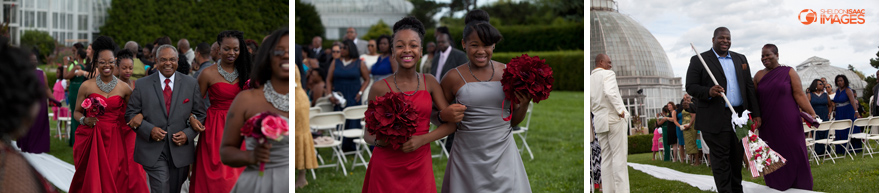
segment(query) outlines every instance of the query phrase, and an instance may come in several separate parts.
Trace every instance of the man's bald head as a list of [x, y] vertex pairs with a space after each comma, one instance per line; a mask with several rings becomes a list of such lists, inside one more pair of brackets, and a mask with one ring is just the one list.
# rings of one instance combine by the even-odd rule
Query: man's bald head
[[212, 58], [217, 59], [219, 58], [219, 46], [218, 42], [215, 41], [212, 45], [211, 48], [211, 54], [210, 54]]
[[181, 39], [177, 42], [177, 46], [178, 48], [180, 53], [184, 53], [188, 51], [190, 49], [190, 45], [187, 39]]
[[595, 59], [597, 69], [598, 68], [602, 68], [608, 70], [610, 70], [612, 66], [610, 57], [605, 54], [598, 54]]
[[132, 52], [133, 53], [137, 53], [138, 51], [138, 44], [134, 41], [129, 41], [124, 45], [124, 49], [126, 49]]

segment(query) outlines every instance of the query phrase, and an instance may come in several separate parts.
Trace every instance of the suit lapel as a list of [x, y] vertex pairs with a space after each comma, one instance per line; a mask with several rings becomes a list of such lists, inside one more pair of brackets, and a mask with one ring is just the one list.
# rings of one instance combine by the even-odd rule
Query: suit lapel
[[[175, 86], [173, 90], [172, 91], [172, 95], [171, 97], [172, 99], [170, 107], [173, 113], [176, 107], [180, 100], [180, 97], [184, 95], [182, 92], [190, 88], [184, 88], [185, 84], [181, 83], [181, 81], [183, 74], [182, 74], [175, 72], [175, 76], [174, 81]], [[169, 112], [169, 116], [170, 118], [170, 114]]]
[[718, 84], [726, 89], [727, 86], [726, 77], [724, 73], [723, 68], [720, 63], [717, 56], [716, 55], [713, 50], [710, 49], [707, 53], [703, 55], [703, 57], [710, 69], [713, 74], [718, 82]]
[[154, 87], [155, 93], [156, 93], [160, 103], [162, 103], [161, 107], [162, 111], [165, 115], [168, 115], [168, 112], [165, 111], [167, 111], [164, 107], [164, 99], [162, 86], [161, 79], [159, 76], [161, 76], [161, 74], [156, 74], [152, 79], [154, 83]]

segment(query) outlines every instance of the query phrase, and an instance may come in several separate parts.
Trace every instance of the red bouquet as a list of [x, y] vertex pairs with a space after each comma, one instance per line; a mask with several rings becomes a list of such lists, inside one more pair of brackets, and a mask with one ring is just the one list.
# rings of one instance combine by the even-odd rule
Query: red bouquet
[[[267, 143], [266, 138], [272, 139], [280, 142], [284, 137], [289, 135], [289, 130], [287, 122], [277, 114], [267, 111], [266, 112], [260, 113], [247, 120], [241, 131], [241, 136], [252, 137], [256, 139], [260, 145], [261, 144]], [[260, 163], [260, 170], [259, 175], [262, 176], [264, 171], [265, 163]]]
[[88, 97], [82, 101], [81, 106], [84, 110], [84, 116], [89, 117], [95, 117], [103, 115], [105, 111], [105, 109], [107, 105], [105, 101], [101, 98], [97, 97]]
[[406, 99], [402, 93], [389, 92], [383, 96], [376, 97], [376, 100], [370, 102], [365, 113], [365, 121], [368, 126], [367, 131], [377, 136], [377, 140], [382, 140], [390, 144], [393, 149], [398, 149], [414, 134], [416, 130], [418, 114], [412, 102]]
[[[530, 57], [525, 53], [522, 56], [511, 59], [504, 71], [501, 82], [505, 96], [505, 100], [509, 101], [513, 104], [521, 103], [514, 93], [519, 92], [523, 94], [527, 94], [537, 103], [548, 98], [551, 91], [554, 80], [553, 76], [553, 72], [550, 66], [546, 64], [544, 59], [540, 59], [538, 56]], [[509, 120], [509, 117], [504, 119]]]

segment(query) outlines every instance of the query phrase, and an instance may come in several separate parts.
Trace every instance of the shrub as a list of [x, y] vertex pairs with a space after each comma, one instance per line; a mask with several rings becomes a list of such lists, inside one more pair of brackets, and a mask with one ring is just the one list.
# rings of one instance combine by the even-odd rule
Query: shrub
[[628, 149], [628, 154], [633, 154], [646, 153], [651, 152], [652, 143], [653, 135], [630, 135], [632, 136], [628, 136], [628, 140], [627, 143], [629, 144]]
[[[584, 50], [584, 27], [583, 23], [572, 23], [574, 24], [552, 25], [526, 25], [504, 26], [495, 26], [503, 36], [503, 40], [496, 45], [495, 52], [515, 52], [538, 51], [580, 50]], [[462, 49], [461, 43], [463, 30], [463, 27], [450, 27], [449, 30], [451, 34], [451, 40], [457, 49]], [[426, 30], [424, 43], [434, 41], [434, 29]]]
[[545, 59], [546, 63], [553, 69], [554, 82], [553, 89], [556, 90], [579, 91], [584, 91], [584, 54], [582, 50], [574, 50], [570, 51], [535, 52], [511, 52], [501, 53], [497, 52], [493, 53], [493, 60], [507, 64], [512, 58], [521, 56], [523, 54], [527, 54], [531, 57], [538, 56], [542, 59]]
[[657, 119], [649, 119], [648, 123], [649, 133], [649, 134], [653, 134], [655, 129], [656, 129], [657, 126], [656, 125]]
[[[48, 32], [33, 30], [27, 30], [22, 34], [20, 42], [23, 47], [29, 47], [26, 49], [31, 49], [35, 46], [39, 51], [38, 59], [43, 62], [50, 53], [55, 49], [56, 41], [50, 36]], [[31, 50], [24, 50], [28, 52], [31, 52]]]

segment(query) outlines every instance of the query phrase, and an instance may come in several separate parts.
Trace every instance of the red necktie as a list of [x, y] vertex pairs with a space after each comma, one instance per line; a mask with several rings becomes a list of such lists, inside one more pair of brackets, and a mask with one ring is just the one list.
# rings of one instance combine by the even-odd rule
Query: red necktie
[[163, 95], [164, 97], [167, 115], [170, 115], [170, 111], [171, 99], [172, 91], [169, 84], [172, 81], [169, 79], [165, 79], [165, 87], [163, 91]]

